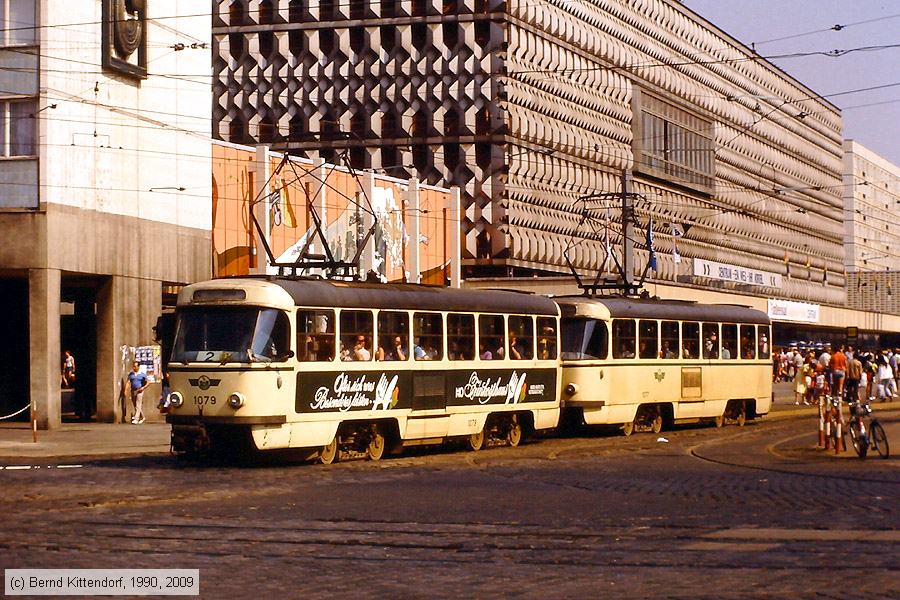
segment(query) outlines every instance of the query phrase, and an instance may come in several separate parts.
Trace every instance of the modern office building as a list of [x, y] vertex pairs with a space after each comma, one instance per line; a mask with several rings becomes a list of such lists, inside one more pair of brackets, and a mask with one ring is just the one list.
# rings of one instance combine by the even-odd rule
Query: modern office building
[[[838, 306], [845, 303], [844, 279], [841, 116], [836, 107], [723, 31], [675, 0], [586, 0], [577, 2], [473, 0], [353, 1], [220, 0], [213, 16], [213, 136], [234, 142], [271, 144], [276, 149], [328, 160], [347, 148], [355, 166], [407, 177], [413, 168], [426, 183], [463, 187], [463, 258], [467, 277], [528, 277], [568, 274], [566, 255], [584, 273], [604, 263], [606, 231], [615, 246], [621, 241], [621, 202], [608, 196], [592, 201], [593, 212], [604, 227], [587, 232], [581, 223], [579, 197], [620, 192], [627, 172], [641, 228], [653, 219], [657, 269], [649, 275], [657, 285], [702, 292], [714, 289], [753, 297]], [[642, 270], [648, 254], [644, 231], [638, 230], [636, 272]]]
[[77, 392], [95, 407], [98, 420], [112, 421], [123, 417], [122, 380], [132, 347], [153, 343], [152, 328], [160, 311], [164, 286], [208, 278], [211, 272], [209, 49], [209, 17], [180, 17], [185, 4], [172, 0], [132, 3], [110, 0], [18, 0], [6, 3], [0, 26], [0, 122], [3, 128], [3, 152], [0, 162], [0, 300], [4, 344], [0, 348], [0, 413], [6, 414], [33, 402], [41, 428], [60, 424], [61, 349], [69, 349], [76, 358]]
[[855, 309], [868, 310], [896, 315], [900, 314], [900, 231], [900, 168], [856, 141], [848, 140], [844, 142], [844, 187], [845, 236], [848, 306]]

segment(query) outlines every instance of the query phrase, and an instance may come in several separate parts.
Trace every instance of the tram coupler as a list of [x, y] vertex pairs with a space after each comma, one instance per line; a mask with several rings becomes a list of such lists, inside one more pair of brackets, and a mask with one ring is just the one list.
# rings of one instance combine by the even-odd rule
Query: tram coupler
[[192, 425], [186, 425], [181, 424], [172, 426], [171, 437], [171, 450], [178, 454], [187, 453], [191, 454], [205, 452], [209, 450], [210, 446], [210, 439], [206, 428], [202, 424]]

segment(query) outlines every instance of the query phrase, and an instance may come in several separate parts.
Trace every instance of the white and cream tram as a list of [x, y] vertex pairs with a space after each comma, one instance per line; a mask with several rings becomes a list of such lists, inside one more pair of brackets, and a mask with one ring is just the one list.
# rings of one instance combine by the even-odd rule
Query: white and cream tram
[[437, 443], [449, 439], [465, 440], [472, 449], [479, 449], [488, 438], [503, 439], [515, 446], [531, 431], [556, 427], [559, 417], [558, 305], [546, 297], [510, 292], [445, 289], [403, 284], [373, 284], [273, 277], [214, 280], [185, 287], [179, 295], [172, 355], [168, 365], [173, 407], [167, 416], [176, 453], [247, 445], [251, 449], [303, 448], [327, 464], [339, 458], [342, 452], [365, 452], [373, 460], [404, 445]]
[[770, 412], [772, 393], [770, 355], [771, 325], [766, 314], [746, 307], [730, 305], [705, 305], [687, 302], [617, 297], [581, 297], [556, 297], [561, 311], [562, 406], [566, 417], [578, 424], [597, 425], [620, 425], [627, 436], [637, 429], [659, 432], [665, 424], [685, 420], [713, 420], [718, 427], [731, 420], [739, 424]]

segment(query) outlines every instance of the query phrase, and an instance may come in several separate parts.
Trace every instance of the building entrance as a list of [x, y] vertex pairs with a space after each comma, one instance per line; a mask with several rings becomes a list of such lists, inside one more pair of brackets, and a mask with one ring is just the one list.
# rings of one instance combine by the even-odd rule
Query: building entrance
[[63, 421], [78, 420], [90, 420], [96, 412], [97, 366], [97, 347], [96, 288], [89, 282], [69, 282], [64, 278], [62, 282], [60, 316], [60, 366], [62, 374], [64, 369], [65, 351], [69, 352], [75, 360], [75, 374], [74, 381], [66, 381], [69, 377], [62, 378], [61, 409]]
[[[27, 279], [0, 279], [0, 350], [0, 413], [0, 417], [11, 414], [28, 405], [30, 401], [29, 378], [28, 284]], [[30, 414], [27, 410], [9, 420], [28, 422]]]

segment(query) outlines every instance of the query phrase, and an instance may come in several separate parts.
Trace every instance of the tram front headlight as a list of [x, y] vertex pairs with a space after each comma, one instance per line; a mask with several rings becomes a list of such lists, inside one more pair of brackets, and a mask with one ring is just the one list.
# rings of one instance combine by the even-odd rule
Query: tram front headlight
[[171, 406], [176, 408], [181, 407], [184, 403], [184, 396], [179, 392], [175, 391], [171, 393], [169, 399]]
[[566, 386], [565, 391], [569, 396], [576, 395], [574, 394], [578, 391], [578, 387], [575, 383], [570, 383]]
[[245, 401], [245, 397], [241, 393], [235, 392], [230, 395], [228, 399], [229, 406], [230, 406], [234, 409], [238, 409], [244, 405]]

